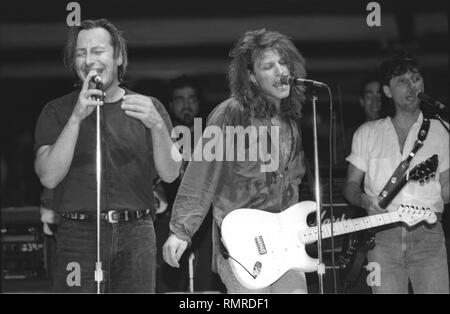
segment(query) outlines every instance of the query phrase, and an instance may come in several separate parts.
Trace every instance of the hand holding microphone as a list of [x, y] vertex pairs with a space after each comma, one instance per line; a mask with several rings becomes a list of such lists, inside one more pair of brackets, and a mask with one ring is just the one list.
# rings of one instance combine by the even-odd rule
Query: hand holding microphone
[[103, 92], [103, 84], [101, 76], [97, 73], [96, 75], [91, 78], [91, 83], [92, 81], [95, 85], [95, 89], [102, 91], [102, 92], [101, 96], [91, 96], [95, 99], [99, 101], [103, 101], [105, 96]]
[[[89, 87], [90, 82], [97, 84], [101, 83], [101, 78], [95, 70], [89, 72], [84, 81], [79, 95], [78, 100], [72, 113], [72, 118], [76, 122], [80, 122], [93, 112], [96, 106], [103, 105], [103, 91], [97, 88], [93, 89]], [[99, 77], [96, 79], [94, 78]]]

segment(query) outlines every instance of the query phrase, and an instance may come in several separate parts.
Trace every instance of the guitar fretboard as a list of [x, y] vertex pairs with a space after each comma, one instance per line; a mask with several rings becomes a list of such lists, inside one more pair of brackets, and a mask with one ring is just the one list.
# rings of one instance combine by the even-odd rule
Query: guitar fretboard
[[[398, 212], [389, 212], [377, 215], [368, 216], [349, 220], [342, 221], [333, 223], [333, 232], [334, 236], [350, 233], [375, 227], [393, 223], [400, 221], [400, 216]], [[318, 238], [318, 230], [317, 226], [316, 226], [301, 230], [298, 233], [301, 242], [306, 244], [315, 242]], [[331, 224], [322, 224], [321, 228], [322, 230], [322, 237], [323, 239], [331, 237]]]

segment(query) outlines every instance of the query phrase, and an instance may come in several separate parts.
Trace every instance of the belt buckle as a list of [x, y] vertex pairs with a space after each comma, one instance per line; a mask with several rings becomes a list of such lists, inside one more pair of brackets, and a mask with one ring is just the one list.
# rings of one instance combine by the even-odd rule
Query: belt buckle
[[117, 211], [113, 210], [109, 211], [108, 210], [107, 217], [107, 221], [110, 223], [118, 223], [119, 221], [118, 217], [119, 213]]
[[140, 219], [143, 215], [140, 210], [138, 210], [135, 212], [136, 218], [136, 219]]

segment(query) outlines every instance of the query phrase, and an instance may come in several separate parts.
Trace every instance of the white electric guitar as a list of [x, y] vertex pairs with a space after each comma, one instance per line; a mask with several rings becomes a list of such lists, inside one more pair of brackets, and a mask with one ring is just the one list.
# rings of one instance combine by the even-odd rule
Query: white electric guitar
[[[305, 245], [317, 241], [318, 237], [317, 227], [309, 227], [306, 222], [307, 215], [316, 210], [316, 203], [312, 201], [305, 201], [296, 204], [279, 213], [271, 213], [255, 209], [237, 209], [225, 216], [221, 227], [222, 241], [228, 252], [230, 265], [236, 277], [242, 285], [250, 289], [260, 289], [268, 286], [278, 279], [290, 269], [297, 269], [304, 272], [312, 272], [317, 270], [318, 260], [310, 257], [305, 250]], [[437, 218], [431, 209], [403, 205], [396, 211], [333, 223], [333, 232], [335, 236], [398, 222], [403, 222], [410, 226], [425, 221], [430, 224], [435, 223]], [[330, 224], [322, 224], [322, 238], [332, 237]]]

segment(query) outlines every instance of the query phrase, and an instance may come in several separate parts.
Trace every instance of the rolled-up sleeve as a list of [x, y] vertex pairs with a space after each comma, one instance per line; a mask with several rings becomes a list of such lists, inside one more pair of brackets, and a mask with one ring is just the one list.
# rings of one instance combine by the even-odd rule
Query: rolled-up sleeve
[[367, 166], [368, 168], [367, 160], [368, 162], [367, 149], [367, 129], [363, 125], [357, 129], [353, 136], [352, 144], [351, 153], [346, 159], [347, 161], [351, 163], [359, 169], [367, 173]]

